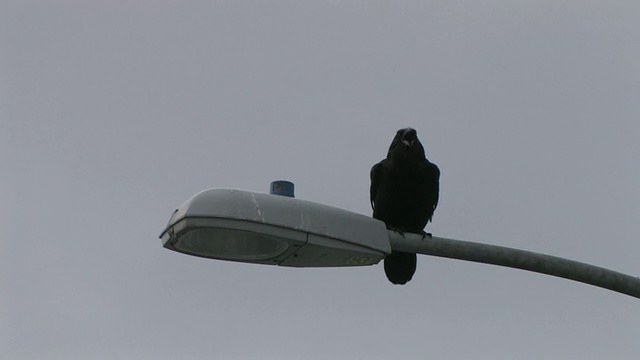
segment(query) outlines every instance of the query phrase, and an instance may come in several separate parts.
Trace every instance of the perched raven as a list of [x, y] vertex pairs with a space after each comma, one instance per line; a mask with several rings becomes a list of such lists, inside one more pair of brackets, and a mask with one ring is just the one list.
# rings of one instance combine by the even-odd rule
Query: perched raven
[[[371, 174], [370, 199], [374, 218], [384, 221], [388, 228], [402, 233], [407, 232], [426, 235], [424, 228], [431, 219], [438, 202], [439, 194], [439, 182], [440, 172], [438, 167], [427, 160], [423, 146], [417, 137], [417, 132], [413, 128], [399, 129], [388, 150], [387, 157], [372, 167]], [[385, 272], [389, 280], [394, 284], [404, 284], [410, 281], [416, 269], [416, 254], [394, 251], [384, 259]]]

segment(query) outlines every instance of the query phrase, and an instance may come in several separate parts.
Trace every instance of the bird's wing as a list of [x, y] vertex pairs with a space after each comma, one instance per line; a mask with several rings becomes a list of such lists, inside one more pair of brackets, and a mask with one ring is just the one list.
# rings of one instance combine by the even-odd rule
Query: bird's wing
[[431, 181], [426, 182], [430, 184], [429, 192], [430, 190], [430, 196], [432, 200], [432, 209], [435, 210], [438, 204], [439, 198], [439, 185], [440, 171], [436, 164], [430, 163], [430, 172], [429, 176]]
[[371, 185], [370, 186], [370, 200], [371, 206], [375, 211], [375, 199], [377, 194], [381, 169], [383, 165], [382, 165], [385, 160], [383, 160], [372, 167], [370, 174]]

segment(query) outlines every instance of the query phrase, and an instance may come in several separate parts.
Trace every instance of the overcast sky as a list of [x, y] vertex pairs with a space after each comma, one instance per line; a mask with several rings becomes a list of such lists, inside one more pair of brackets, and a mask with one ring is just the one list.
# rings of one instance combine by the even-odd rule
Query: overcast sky
[[640, 301], [614, 292], [558, 278], [495, 266], [420, 256], [417, 273], [407, 286], [392, 286], [380, 265], [358, 268], [300, 269], [241, 264], [190, 257], [162, 248], [159, 236], [173, 210], [192, 195], [207, 188], [236, 188], [266, 193], [272, 179], [293, 180], [297, 197], [369, 215], [369, 168], [384, 157], [397, 128], [415, 127], [430, 159], [442, 170], [440, 206], [427, 230], [439, 236], [495, 244], [561, 256], [638, 276], [640, 268], [640, 1], [271, 1], [1, 1], [0, 5], [0, 355], [2, 359], [636, 359], [640, 357]]

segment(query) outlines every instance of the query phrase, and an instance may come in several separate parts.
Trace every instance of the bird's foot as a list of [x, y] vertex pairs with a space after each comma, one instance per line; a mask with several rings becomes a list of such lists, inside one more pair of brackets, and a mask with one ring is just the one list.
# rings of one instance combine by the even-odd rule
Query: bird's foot
[[393, 227], [387, 227], [387, 229], [398, 233], [403, 237], [404, 237], [404, 231], [401, 230], [401, 229]]
[[429, 238], [431, 239], [432, 237], [432, 233], [429, 233], [422, 231], [422, 240], [423, 240], [428, 237]]

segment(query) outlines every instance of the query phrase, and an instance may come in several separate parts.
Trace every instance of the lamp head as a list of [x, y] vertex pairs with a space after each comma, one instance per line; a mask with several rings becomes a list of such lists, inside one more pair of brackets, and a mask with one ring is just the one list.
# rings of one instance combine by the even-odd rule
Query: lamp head
[[322, 267], [368, 265], [376, 264], [391, 251], [385, 224], [378, 220], [359, 214], [320, 204], [288, 197], [228, 189], [210, 189], [195, 195], [180, 206], [171, 217], [167, 226], [160, 236], [164, 247], [172, 250], [191, 255], [223, 260], [297, 267]]

